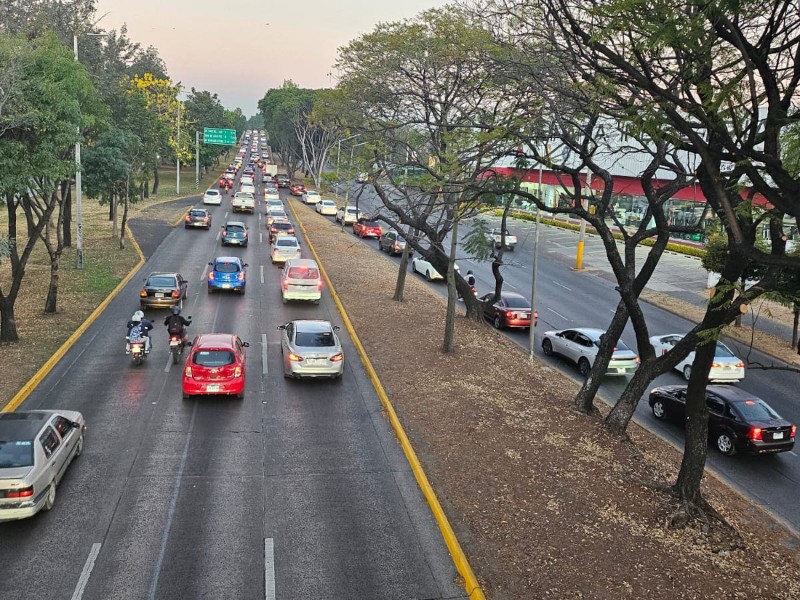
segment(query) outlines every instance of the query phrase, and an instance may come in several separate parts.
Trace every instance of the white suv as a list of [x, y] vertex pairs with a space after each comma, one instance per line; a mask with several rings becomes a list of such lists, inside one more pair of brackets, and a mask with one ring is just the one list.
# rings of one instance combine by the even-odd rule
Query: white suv
[[222, 197], [218, 189], [209, 189], [204, 193], [203, 200], [203, 204], [208, 205], [221, 205], [221, 201]]

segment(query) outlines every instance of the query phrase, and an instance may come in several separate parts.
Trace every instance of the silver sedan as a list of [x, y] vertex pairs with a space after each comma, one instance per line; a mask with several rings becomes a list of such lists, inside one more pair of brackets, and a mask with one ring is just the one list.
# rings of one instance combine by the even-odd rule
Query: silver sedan
[[82, 453], [86, 426], [84, 417], [80, 412], [64, 410], [52, 411], [44, 410], [0, 413], [0, 522], [15, 520], [31, 517], [41, 510], [47, 511], [53, 508], [56, 498], [56, 488], [72, 460]]
[[281, 332], [281, 347], [284, 369], [284, 376], [297, 378], [310, 377], [327, 377], [340, 380], [344, 369], [344, 355], [339, 338], [336, 333], [339, 328], [324, 320], [295, 320], [278, 327]]

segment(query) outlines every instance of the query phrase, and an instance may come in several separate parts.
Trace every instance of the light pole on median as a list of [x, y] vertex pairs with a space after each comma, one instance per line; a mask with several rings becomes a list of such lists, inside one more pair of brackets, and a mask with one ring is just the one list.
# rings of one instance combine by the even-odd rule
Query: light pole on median
[[337, 156], [336, 175], [335, 179], [336, 179], [336, 194], [337, 200], [339, 194], [338, 189], [339, 175], [339, 171], [341, 148], [341, 143], [348, 140], [353, 139], [359, 136], [361, 134], [357, 134], [344, 138], [338, 140], [337, 145]]

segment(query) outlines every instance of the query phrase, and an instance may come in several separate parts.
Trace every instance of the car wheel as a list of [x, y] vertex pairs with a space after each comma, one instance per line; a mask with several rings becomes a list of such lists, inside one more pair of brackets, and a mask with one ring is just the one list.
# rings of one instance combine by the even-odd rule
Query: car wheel
[[661, 400], [656, 400], [653, 402], [652, 409], [653, 415], [660, 420], [664, 420], [666, 417], [666, 410], [664, 404]]
[[184, 228], [186, 229], [190, 229], [189, 228], [188, 224], [185, 224]]
[[425, 276], [426, 280], [430, 282], [434, 281], [433, 280], [430, 271], [426, 271]]
[[314, 300], [313, 299], [313, 303], [316, 305], [319, 305], [320, 304], [320, 300], [319, 298]]
[[185, 392], [182, 392], [182, 398], [183, 400], [187, 400], [191, 399], [191, 395]]
[[591, 370], [591, 366], [586, 358], [581, 358], [578, 363], [579, 372], [582, 376], [587, 377]]
[[56, 499], [56, 485], [54, 480], [48, 489], [46, 498], [44, 503], [42, 506], [42, 510], [46, 511], [50, 511], [54, 507]]
[[733, 439], [728, 433], [724, 432], [717, 435], [716, 440], [716, 445], [718, 450], [724, 455], [731, 456], [735, 454], [736, 450]]
[[513, 246], [509, 247], [508, 246], [508, 251], [513, 252], [515, 247]]
[[683, 370], [683, 374], [685, 378], [688, 382], [691, 376], [691, 365], [686, 365]]
[[548, 339], [544, 339], [542, 343], [542, 349], [545, 355], [548, 356], [552, 356], [553, 354], [553, 350], [551, 341]]
[[237, 394], [236, 393], [236, 398], [240, 400], [244, 399], [245, 394], [244, 390]]
[[213, 293], [213, 288], [209, 286], [207, 289], [207, 291], [209, 295]]
[[81, 455], [83, 451], [84, 439], [84, 435], [85, 434], [81, 433], [77, 441], [74, 454], [74, 457], [77, 457]]
[[287, 300], [285, 296], [282, 295], [281, 299], [283, 304], [287, 304]]
[[495, 315], [493, 322], [493, 326], [497, 329], [500, 329], [502, 326], [502, 321], [499, 315]]

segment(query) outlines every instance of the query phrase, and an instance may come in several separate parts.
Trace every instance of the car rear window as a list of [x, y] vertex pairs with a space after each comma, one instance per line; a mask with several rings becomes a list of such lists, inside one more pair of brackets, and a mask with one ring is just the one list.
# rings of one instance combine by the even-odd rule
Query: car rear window
[[358, 210], [354, 208], [349, 208], [349, 206], [346, 210], [348, 214], [349, 213], [354, 214], [358, 212]]
[[26, 440], [4, 441], [0, 440], [0, 468], [8, 468], [27, 467], [33, 465], [33, 444], [31, 440]]
[[241, 232], [245, 231], [245, 227], [238, 225], [227, 225], [226, 227], [226, 231], [229, 232]]
[[273, 221], [272, 227], [277, 230], [288, 230], [293, 229], [293, 227], [291, 223], [279, 221], [275, 221], [274, 223]]
[[295, 342], [297, 346], [306, 347], [331, 347], [335, 345], [335, 340], [333, 334], [330, 332], [297, 332], [295, 336]]
[[755, 398], [736, 403], [736, 407], [746, 421], [757, 421], [775, 419], [781, 418], [774, 410], [761, 399]]
[[317, 268], [301, 267], [291, 267], [287, 273], [287, 277], [293, 279], [299, 279], [316, 280], [320, 278], [319, 272]]
[[524, 298], [515, 296], [506, 297], [504, 299], [507, 306], [511, 308], [530, 308], [530, 304]]
[[201, 350], [196, 352], [193, 359], [194, 364], [207, 367], [219, 367], [233, 364], [235, 361], [234, 353], [229, 350]]
[[375, 228], [380, 226], [378, 222], [372, 221], [362, 221], [361, 223], [364, 227], [368, 227]]
[[202, 210], [192, 210], [188, 213], [192, 216], [197, 217], [204, 217], [207, 215], [206, 211]]
[[147, 286], [160, 287], [176, 287], [175, 278], [171, 277], [165, 277], [161, 276], [159, 277], [150, 277], [146, 284]]
[[290, 239], [278, 237], [277, 240], [276, 245], [278, 246], [291, 247], [295, 247], [296, 245], [296, 241], [292, 239]]
[[235, 273], [239, 271], [239, 267], [236, 263], [224, 262], [216, 263], [214, 267], [215, 271], [223, 273]]
[[206, 194], [210, 196], [217, 195], [219, 195], [219, 192], [216, 190], [207, 190]]
[[716, 343], [715, 357], [732, 357], [736, 356], [733, 353], [728, 347], [721, 343]]

